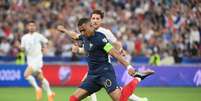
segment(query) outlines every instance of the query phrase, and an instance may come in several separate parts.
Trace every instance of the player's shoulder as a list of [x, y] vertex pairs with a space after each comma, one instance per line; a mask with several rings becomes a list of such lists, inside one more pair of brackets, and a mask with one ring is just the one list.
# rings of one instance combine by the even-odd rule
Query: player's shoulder
[[100, 27], [95, 31], [105, 33], [112, 32], [108, 29], [103, 27]]
[[102, 27], [100, 27], [96, 30], [99, 31], [108, 31], [109, 29]]
[[106, 36], [102, 33], [100, 32], [96, 32], [95, 38], [94, 39], [95, 43], [99, 43], [103, 41], [103, 42], [107, 41], [107, 40]]
[[34, 32], [34, 35], [39, 36], [44, 36], [42, 34], [38, 32]]
[[28, 39], [30, 35], [28, 34], [30, 33], [27, 33], [23, 35], [21, 39]]
[[35, 37], [40, 38], [46, 37], [44, 35], [38, 32], [34, 32]]
[[98, 39], [106, 37], [104, 33], [102, 32], [97, 31], [95, 32], [96, 36], [95, 34], [96, 37], [94, 37]]

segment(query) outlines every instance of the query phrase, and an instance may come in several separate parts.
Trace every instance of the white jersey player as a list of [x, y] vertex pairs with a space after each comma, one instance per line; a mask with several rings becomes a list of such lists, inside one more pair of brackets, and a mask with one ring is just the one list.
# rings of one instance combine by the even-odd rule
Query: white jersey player
[[[126, 54], [122, 47], [121, 42], [118, 41], [112, 32], [108, 29], [101, 27], [103, 21], [104, 15], [104, 13], [100, 10], [94, 10], [91, 14], [91, 21], [93, 25], [97, 30], [95, 30], [103, 33], [104, 33], [109, 42], [112, 43], [113, 46], [118, 50], [119, 50], [119, 51], [122, 55], [126, 55]], [[132, 94], [129, 98], [129, 100], [136, 101], [148, 101], [148, 99], [146, 98], [142, 98], [137, 96], [133, 94], [133, 96]], [[91, 95], [91, 97], [92, 101], [97, 101], [97, 99], [95, 93]]]
[[41, 82], [42, 86], [47, 92], [48, 97], [48, 101], [54, 101], [54, 99], [55, 93], [51, 91], [50, 86], [49, 88], [49, 83], [44, 77], [42, 71], [43, 63], [42, 56], [43, 58], [42, 49], [47, 45], [45, 45], [48, 41], [44, 36], [37, 32], [36, 31], [36, 25], [35, 21], [29, 21], [27, 25], [28, 30], [29, 32], [23, 36], [21, 40], [21, 44], [20, 48], [24, 50], [26, 54], [27, 60], [27, 67], [24, 74], [26, 80], [28, 80], [31, 85], [35, 88], [36, 92], [36, 101], [41, 100], [42, 96], [42, 90], [38, 85], [34, 77], [34, 76]]

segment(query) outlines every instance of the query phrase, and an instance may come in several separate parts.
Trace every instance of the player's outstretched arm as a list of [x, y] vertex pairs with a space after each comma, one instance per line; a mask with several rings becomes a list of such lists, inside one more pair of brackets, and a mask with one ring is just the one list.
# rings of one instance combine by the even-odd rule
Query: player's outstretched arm
[[77, 39], [79, 38], [79, 34], [75, 32], [67, 30], [63, 25], [58, 25], [57, 28], [57, 30], [66, 34], [71, 37], [71, 38], [76, 40]]
[[113, 42], [112, 43], [112, 44], [117, 51], [118, 49], [119, 53], [122, 49], [122, 46], [121, 42], [117, 41]]
[[117, 59], [120, 63], [124, 65], [128, 71], [128, 72], [130, 75], [134, 75], [135, 74], [135, 70], [133, 68], [130, 64], [130, 63], [125, 60], [121, 54], [120, 56], [120, 53], [114, 48], [113, 47], [110, 43], [108, 43], [104, 46], [104, 50]]

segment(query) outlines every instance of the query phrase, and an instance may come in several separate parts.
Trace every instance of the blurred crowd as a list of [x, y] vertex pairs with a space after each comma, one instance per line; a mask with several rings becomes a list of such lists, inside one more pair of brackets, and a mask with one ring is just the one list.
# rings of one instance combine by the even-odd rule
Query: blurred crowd
[[49, 40], [48, 46], [49, 50], [45, 55], [50, 56], [72, 56], [71, 50], [72, 42], [67, 36], [58, 32], [55, 28], [58, 24], [63, 24], [67, 28], [72, 30], [77, 31], [77, 20], [82, 17], [89, 17], [93, 9], [100, 9], [105, 12], [104, 23], [104, 27], [110, 29], [114, 34], [122, 43], [124, 47], [128, 52], [134, 56], [142, 55], [149, 56], [153, 54], [159, 54], [162, 58], [170, 56], [178, 58], [185, 56], [189, 57], [196, 56], [201, 56], [201, 40], [200, 42], [201, 34], [201, 0], [0, 0], [0, 56], [9, 56], [7, 55], [15, 56], [18, 52], [16, 45], [18, 41], [26, 32], [26, 26], [25, 24], [28, 20], [33, 19], [37, 22], [38, 27], [38, 31], [45, 35]]

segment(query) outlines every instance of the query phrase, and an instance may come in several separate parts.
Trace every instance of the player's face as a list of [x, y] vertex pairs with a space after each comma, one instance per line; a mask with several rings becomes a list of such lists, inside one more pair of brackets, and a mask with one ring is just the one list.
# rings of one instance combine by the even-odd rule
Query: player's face
[[94, 28], [92, 24], [91, 23], [88, 23], [84, 24], [80, 26], [79, 25], [79, 30], [81, 33], [82, 34], [88, 37], [94, 34]]
[[29, 32], [35, 32], [36, 30], [36, 24], [34, 23], [30, 23], [29, 22], [28, 27]]
[[102, 19], [100, 15], [98, 14], [92, 14], [91, 18], [91, 22], [94, 27], [95, 28], [96, 28], [100, 27], [102, 23]]

